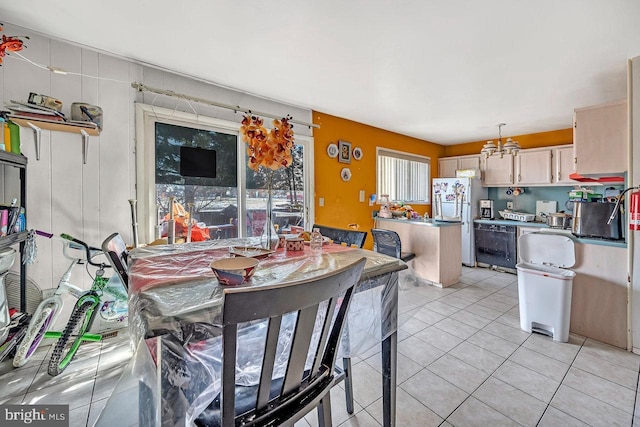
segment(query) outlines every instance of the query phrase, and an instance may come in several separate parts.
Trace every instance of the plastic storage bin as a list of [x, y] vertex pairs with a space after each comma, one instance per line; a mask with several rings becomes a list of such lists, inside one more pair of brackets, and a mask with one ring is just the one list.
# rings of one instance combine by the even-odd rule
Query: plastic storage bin
[[519, 301], [520, 307], [520, 325], [523, 330], [529, 332], [535, 331], [551, 335], [554, 341], [567, 342], [569, 337], [572, 285], [576, 272], [566, 269], [575, 265], [575, 252], [574, 241], [567, 236], [555, 234], [531, 233], [522, 235], [518, 240], [518, 251], [523, 262], [517, 264]]

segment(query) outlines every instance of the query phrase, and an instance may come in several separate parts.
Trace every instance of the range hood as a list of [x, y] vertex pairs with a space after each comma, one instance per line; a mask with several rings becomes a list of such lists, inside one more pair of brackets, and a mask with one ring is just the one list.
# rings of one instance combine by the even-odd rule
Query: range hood
[[596, 175], [582, 175], [577, 173], [573, 173], [569, 175], [570, 179], [580, 182], [595, 184], [602, 184], [613, 183], [624, 184], [625, 180], [624, 175], [612, 175], [608, 176]]

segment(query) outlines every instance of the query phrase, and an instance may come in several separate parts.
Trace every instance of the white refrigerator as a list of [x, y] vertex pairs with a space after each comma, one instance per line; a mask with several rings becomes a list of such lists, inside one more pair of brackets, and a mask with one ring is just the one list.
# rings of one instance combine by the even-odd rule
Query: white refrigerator
[[462, 238], [462, 264], [469, 266], [475, 266], [475, 244], [473, 219], [479, 218], [479, 200], [488, 198], [488, 190], [482, 187], [481, 179], [465, 178], [434, 178], [432, 184], [432, 214], [434, 219], [448, 221], [460, 221]]

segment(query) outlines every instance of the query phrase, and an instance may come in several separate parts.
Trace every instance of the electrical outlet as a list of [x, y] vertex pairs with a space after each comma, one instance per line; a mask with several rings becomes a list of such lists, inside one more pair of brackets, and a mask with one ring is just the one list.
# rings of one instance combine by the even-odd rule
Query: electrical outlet
[[514, 206], [514, 203], [512, 202], [507, 202], [507, 209], [508, 209], [512, 210]]

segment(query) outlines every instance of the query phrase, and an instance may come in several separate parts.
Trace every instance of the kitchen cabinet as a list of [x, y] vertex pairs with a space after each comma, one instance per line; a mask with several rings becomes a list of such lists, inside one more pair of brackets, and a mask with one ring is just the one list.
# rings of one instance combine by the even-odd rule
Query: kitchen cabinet
[[575, 168], [576, 173], [584, 175], [622, 174], [627, 171], [628, 149], [628, 127], [627, 100], [622, 100], [614, 103], [598, 106], [576, 109], [574, 111], [574, 146]]
[[617, 347], [626, 348], [627, 344], [627, 248], [613, 247], [595, 244], [586, 244], [576, 243], [576, 265], [572, 268], [576, 273], [573, 283], [570, 327], [570, 331]]
[[456, 169], [481, 169], [480, 155], [467, 155], [465, 156], [444, 157], [439, 159], [439, 177], [442, 178], [456, 177]]
[[506, 186], [513, 185], [514, 172], [513, 163], [513, 157], [510, 155], [505, 155], [501, 157], [498, 155], [493, 155], [483, 160], [484, 168], [484, 175], [483, 186]]
[[573, 185], [577, 182], [569, 178], [569, 175], [575, 172], [574, 167], [574, 149], [573, 145], [563, 146], [552, 149], [553, 155], [553, 165], [554, 169], [553, 176], [553, 184], [559, 184]]
[[552, 153], [551, 149], [531, 149], [529, 150], [521, 150], [517, 155], [513, 157], [516, 172], [513, 183], [516, 185], [539, 185], [552, 183]]
[[573, 185], [577, 182], [570, 179], [569, 175], [573, 172], [573, 145], [548, 147], [520, 150], [515, 157], [505, 154], [501, 157], [496, 155], [483, 159], [484, 178], [483, 185], [488, 187], [513, 186], [537, 186], [560, 185]]

